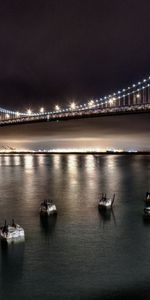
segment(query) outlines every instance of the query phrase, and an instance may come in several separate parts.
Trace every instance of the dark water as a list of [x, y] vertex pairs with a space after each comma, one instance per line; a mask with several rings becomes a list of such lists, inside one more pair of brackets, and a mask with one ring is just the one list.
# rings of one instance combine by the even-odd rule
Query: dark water
[[[5, 247], [1, 245], [0, 250], [0, 299], [47, 299], [66, 299], [89, 299], [133, 299], [133, 295], [138, 299], [150, 299], [150, 224], [144, 222], [142, 215], [145, 194], [150, 188], [150, 156], [139, 156], [133, 155], [129, 156], [95, 155], [33, 155], [11, 156], [0, 156], [0, 224], [3, 224], [5, 217], [9, 221], [14, 217], [17, 223], [24, 227], [26, 234], [26, 243], [14, 244]], [[101, 192], [116, 193], [116, 199], [112, 213], [105, 215], [100, 215], [97, 207], [98, 201], [98, 196]], [[40, 219], [39, 212], [39, 203], [46, 197], [51, 198], [56, 203], [58, 210], [57, 218]]]

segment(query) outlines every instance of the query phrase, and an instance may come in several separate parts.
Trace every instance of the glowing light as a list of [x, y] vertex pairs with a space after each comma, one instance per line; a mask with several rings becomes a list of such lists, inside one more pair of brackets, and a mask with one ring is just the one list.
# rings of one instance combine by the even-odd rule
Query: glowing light
[[76, 105], [73, 101], [70, 105], [71, 110], [75, 110], [76, 106]]
[[116, 99], [114, 96], [113, 98], [109, 99], [109, 104], [113, 104]]
[[42, 106], [40, 109], [40, 113], [44, 113], [44, 108]]
[[7, 113], [6, 116], [7, 119], [11, 116]]
[[28, 109], [27, 112], [28, 115], [31, 115], [32, 113], [31, 109]]
[[109, 102], [109, 104], [113, 104], [113, 99], [110, 99]]
[[16, 116], [19, 117], [20, 115], [20, 113], [18, 112], [16, 112]]
[[88, 103], [89, 108], [90, 107], [93, 107], [94, 105], [94, 101], [92, 100], [91, 99]]
[[140, 98], [140, 94], [138, 94], [140, 93], [136, 94], [136, 98]]
[[61, 110], [60, 109], [60, 108], [57, 104], [55, 107], [56, 112], [57, 111]]

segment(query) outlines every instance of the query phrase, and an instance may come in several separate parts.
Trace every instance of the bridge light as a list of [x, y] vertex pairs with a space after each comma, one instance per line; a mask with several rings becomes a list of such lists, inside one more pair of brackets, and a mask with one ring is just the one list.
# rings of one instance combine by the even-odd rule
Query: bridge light
[[20, 115], [20, 113], [18, 112], [16, 112], [16, 116], [19, 117]]
[[113, 98], [112, 98], [110, 99], [109, 100], [109, 104], [113, 104]]
[[71, 110], [74, 110], [76, 107], [76, 105], [73, 101], [70, 105]]
[[42, 106], [40, 109], [40, 113], [44, 113], [44, 108]]
[[31, 109], [28, 109], [27, 112], [28, 115], [31, 115], [32, 113]]
[[55, 107], [56, 112], [57, 111], [61, 110], [60, 109], [60, 108], [57, 104]]
[[6, 116], [7, 119], [11, 116], [7, 113]]
[[140, 94], [138, 94], [140, 93], [136, 94], [136, 98], [140, 98]]
[[92, 100], [91, 99], [88, 103], [89, 108], [90, 107], [93, 107], [94, 105], [94, 101]]

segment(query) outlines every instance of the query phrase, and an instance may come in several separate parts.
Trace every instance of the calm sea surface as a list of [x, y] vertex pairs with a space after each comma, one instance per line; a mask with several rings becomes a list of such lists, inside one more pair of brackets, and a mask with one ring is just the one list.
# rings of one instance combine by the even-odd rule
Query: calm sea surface
[[[26, 237], [25, 243], [13, 244], [6, 247], [0, 244], [0, 300], [12, 299], [21, 300], [27, 299], [60, 300], [79, 299], [83, 300], [102, 299], [133, 299], [133, 295], [138, 299], [150, 299], [150, 223], [144, 222], [142, 214], [144, 205], [145, 192], [150, 190], [150, 156], [138, 155], [67, 155], [57, 154], [55, 155], [10, 155], [0, 156], [0, 224], [3, 225], [5, 219], [10, 222], [13, 217], [25, 229]], [[110, 214], [101, 215], [98, 210], [98, 199], [101, 192], [105, 192], [109, 195], [116, 193], [116, 199], [113, 210]], [[39, 204], [46, 196], [54, 201], [58, 210], [58, 216], [41, 219], [39, 215]]]

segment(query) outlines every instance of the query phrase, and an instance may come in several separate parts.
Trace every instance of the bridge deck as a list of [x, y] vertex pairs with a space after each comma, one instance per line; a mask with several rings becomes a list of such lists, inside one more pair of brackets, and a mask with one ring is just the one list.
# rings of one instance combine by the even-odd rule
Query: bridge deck
[[33, 123], [44, 122], [49, 121], [47, 122], [61, 121], [65, 121], [73, 119], [80, 119], [87, 118], [102, 117], [118, 115], [133, 114], [146, 113], [150, 112], [150, 103], [145, 103], [144, 105], [126, 106], [122, 107], [106, 108], [101, 109], [99, 108], [94, 109], [82, 110], [67, 112], [60, 112], [51, 114], [49, 113], [27, 116], [20, 117], [16, 117], [12, 119], [1, 120], [0, 123], [0, 127], [6, 126], [17, 125]]

